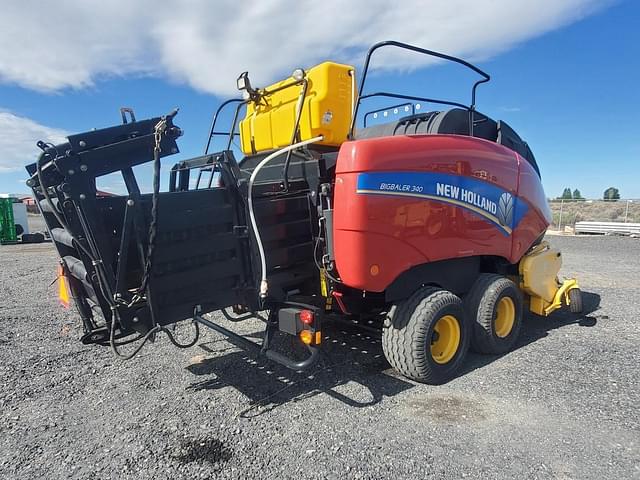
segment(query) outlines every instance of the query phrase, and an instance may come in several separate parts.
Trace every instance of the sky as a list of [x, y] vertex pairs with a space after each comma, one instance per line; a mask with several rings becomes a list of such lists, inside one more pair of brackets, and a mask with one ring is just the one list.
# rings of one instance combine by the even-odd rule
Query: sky
[[[599, 198], [608, 186], [619, 188], [622, 198], [640, 198], [640, 125], [636, 112], [640, 102], [640, 3], [636, 0], [528, 0], [405, 0], [396, 4], [381, 0], [304, 2], [284, 0], [264, 0], [247, 4], [238, 1], [176, 0], [164, 6], [151, 0], [129, 1], [60, 0], [56, 2], [4, 0], [0, 26], [0, 192], [27, 192], [24, 167], [38, 156], [37, 140], [61, 142], [66, 135], [120, 123], [119, 107], [133, 107], [138, 119], [158, 116], [180, 106], [180, 112], [175, 121], [186, 133], [178, 142], [182, 153], [162, 160], [165, 173], [176, 160], [202, 154], [213, 110], [225, 99], [237, 95], [235, 78], [247, 69], [255, 87], [288, 77], [295, 67], [309, 67], [326, 59], [354, 64], [359, 70], [367, 48], [378, 40], [395, 39], [464, 58], [491, 74], [492, 80], [478, 89], [478, 109], [493, 118], [505, 120], [529, 143], [539, 163], [547, 197], [559, 196], [564, 188], [579, 189], [584, 197]], [[366, 90], [382, 90], [469, 102], [470, 87], [475, 77], [457, 65], [427, 62], [423, 58], [388, 50], [375, 57]], [[118, 177], [108, 177], [98, 184], [106, 190], [121, 192], [124, 186]], [[138, 172], [143, 191], [151, 185], [151, 169], [142, 167]]]

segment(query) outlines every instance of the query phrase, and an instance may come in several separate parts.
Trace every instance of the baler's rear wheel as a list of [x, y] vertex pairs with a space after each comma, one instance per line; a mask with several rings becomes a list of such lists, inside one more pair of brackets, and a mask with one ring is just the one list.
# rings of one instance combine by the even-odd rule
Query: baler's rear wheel
[[487, 354], [499, 354], [504, 353], [511, 349], [517, 340], [521, 326], [523, 310], [523, 304], [522, 295], [516, 284], [508, 278], [495, 274], [481, 274], [465, 298], [464, 305], [465, 311], [473, 328], [473, 335], [471, 341], [471, 346], [474, 351]]
[[383, 350], [389, 363], [404, 376], [417, 381], [432, 384], [442, 384], [454, 376], [464, 360], [470, 342], [471, 330], [465, 319], [461, 299], [452, 293], [435, 287], [426, 287], [419, 290], [406, 300], [392, 307], [384, 323], [382, 339]]

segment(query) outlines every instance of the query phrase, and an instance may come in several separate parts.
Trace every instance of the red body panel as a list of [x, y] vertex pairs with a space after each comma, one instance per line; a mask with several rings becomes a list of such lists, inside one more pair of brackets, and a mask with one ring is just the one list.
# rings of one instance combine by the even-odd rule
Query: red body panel
[[[512, 151], [498, 144], [472, 137], [449, 135], [414, 135], [374, 138], [343, 143], [338, 156], [334, 200], [334, 232], [336, 265], [341, 278], [349, 286], [367, 291], [382, 292], [402, 273], [412, 267], [433, 261], [480, 255], [500, 256], [514, 264], [550, 224], [550, 214], [539, 178], [529, 164]], [[467, 197], [475, 199], [477, 206], [462, 202], [457, 181], [465, 188], [470, 184], [515, 197], [524, 213], [512, 230], [495, 222], [496, 202], [480, 203], [481, 196]], [[381, 191], [387, 184], [378, 183], [375, 190], [367, 189], [363, 182], [372, 173], [380, 178], [422, 178], [422, 186], [395, 184], [396, 191]], [[438, 192], [451, 198], [427, 196], [431, 175], [440, 176], [454, 185], [448, 190], [438, 183]], [[413, 195], [406, 191], [411, 188], [424, 192]]]
[[510, 259], [513, 263], [518, 262], [531, 246], [533, 242], [543, 234], [552, 221], [552, 214], [545, 194], [542, 186], [540, 178], [531, 165], [525, 160], [518, 156], [519, 162], [519, 179], [518, 196], [529, 204], [530, 208], [528, 212], [513, 232], [512, 239], [512, 250]]

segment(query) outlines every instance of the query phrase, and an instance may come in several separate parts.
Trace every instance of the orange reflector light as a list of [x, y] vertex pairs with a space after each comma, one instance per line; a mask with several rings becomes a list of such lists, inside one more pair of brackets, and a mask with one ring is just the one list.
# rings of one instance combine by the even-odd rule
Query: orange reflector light
[[62, 306], [69, 309], [70, 303], [70, 291], [66, 276], [64, 274], [64, 270], [62, 266], [58, 266], [58, 298]]
[[321, 331], [313, 332], [309, 330], [302, 330], [299, 334], [300, 340], [306, 345], [319, 345], [322, 341], [322, 335]]
[[313, 323], [314, 319], [314, 315], [313, 311], [309, 310], [302, 310], [299, 314], [299, 319], [300, 317], [301, 322], [307, 325], [311, 325]]
[[313, 342], [314, 336], [312, 332], [308, 330], [302, 330], [299, 334], [300, 339], [305, 345], [309, 345]]

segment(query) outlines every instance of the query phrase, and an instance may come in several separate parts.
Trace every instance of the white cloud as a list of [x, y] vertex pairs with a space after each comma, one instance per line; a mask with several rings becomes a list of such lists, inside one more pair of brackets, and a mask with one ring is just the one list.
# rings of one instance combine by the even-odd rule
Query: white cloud
[[[483, 59], [512, 47], [517, 43], [580, 19], [609, 4], [610, 0], [496, 0], [490, 2], [473, 0], [406, 0], [394, 3], [387, 0], [327, 0], [320, 2], [292, 0], [263, 0], [256, 2], [239, 2], [235, 0], [175, 0], [171, 3], [148, 0], [66, 0], [34, 3], [28, 0], [4, 1], [0, 25], [0, 80], [43, 91], [85, 87], [105, 76], [142, 75], [165, 76], [208, 92], [226, 94], [233, 92], [237, 73], [249, 69], [256, 85], [266, 84], [296, 66], [307, 66], [327, 58], [349, 61], [360, 60], [367, 47], [378, 40], [395, 39], [473, 59]], [[394, 54], [383, 57], [387, 67], [407, 67], [407, 56]]]
[[45, 126], [27, 118], [18, 116], [8, 112], [0, 111], [0, 173], [22, 170], [24, 166], [37, 159], [38, 150], [35, 143], [40, 140], [53, 143], [61, 143], [68, 134], [62, 130]]

